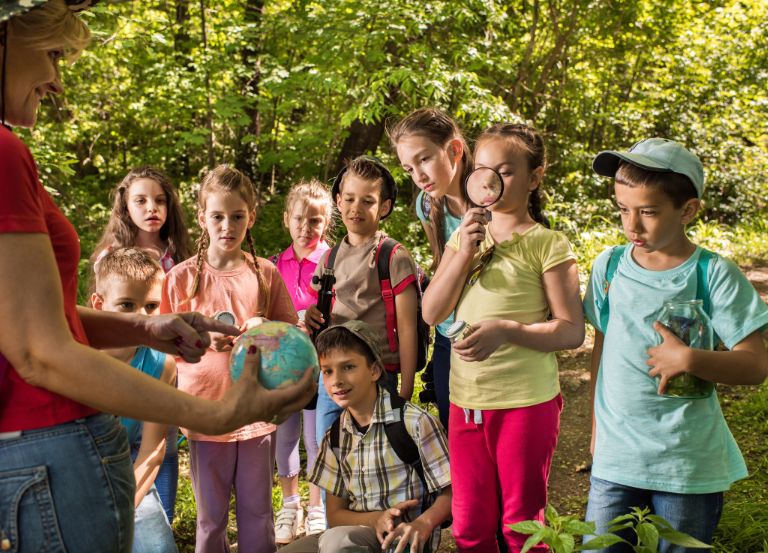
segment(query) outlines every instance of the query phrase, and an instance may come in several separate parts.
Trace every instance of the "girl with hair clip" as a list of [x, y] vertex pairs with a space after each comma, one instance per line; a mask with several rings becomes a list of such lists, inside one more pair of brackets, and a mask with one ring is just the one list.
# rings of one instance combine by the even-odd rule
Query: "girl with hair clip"
[[[176, 264], [190, 257], [192, 253], [189, 245], [188, 234], [177, 193], [170, 180], [165, 174], [151, 167], [140, 167], [130, 171], [112, 191], [113, 206], [107, 226], [91, 257], [94, 266], [109, 252], [122, 247], [136, 247], [147, 251], [157, 259], [166, 274]], [[156, 479], [156, 487], [169, 521], [173, 522], [178, 481], [178, 428], [170, 425], [166, 439], [166, 450], [162, 465]]]
[[170, 180], [165, 174], [151, 167], [140, 167], [130, 171], [115, 188], [112, 192], [113, 206], [107, 226], [90, 260], [97, 262], [107, 253], [113, 249], [121, 247], [134, 247], [147, 250], [157, 258], [166, 273], [176, 264], [192, 256], [183, 214], [177, 193]]
[[[196, 310], [211, 317], [222, 310], [231, 313], [242, 330], [254, 327], [267, 319], [296, 324], [298, 320], [289, 294], [275, 266], [267, 260], [256, 256], [250, 230], [256, 219], [257, 195], [251, 180], [238, 170], [222, 165], [208, 172], [202, 180], [198, 196], [198, 222], [202, 228], [197, 255], [177, 265], [168, 273], [163, 288], [161, 312]], [[191, 478], [197, 506], [196, 552], [200, 553], [228, 551], [226, 531], [231, 492], [235, 493], [239, 548], [243, 551], [262, 553], [275, 552], [275, 539], [271, 499], [275, 424], [253, 423], [228, 433], [215, 435], [182, 428], [189, 441]], [[214, 400], [223, 396], [232, 385], [229, 369], [229, 356], [234, 336], [218, 334], [213, 337], [211, 348], [196, 365], [178, 361], [178, 389], [203, 398]], [[247, 242], [249, 254], [241, 249], [243, 241]]]
[[[469, 205], [462, 183], [472, 170], [472, 156], [459, 127], [447, 114], [437, 108], [421, 108], [410, 113], [388, 129], [388, 135], [403, 168], [411, 177], [414, 183], [420, 190], [416, 200], [416, 212], [425, 230], [432, 252], [434, 270], [439, 266], [445, 246], [452, 233], [458, 228]], [[437, 321], [432, 361], [436, 400], [440, 419], [444, 427], [448, 429], [449, 398], [450, 342], [444, 333], [455, 320], [452, 311], [444, 321]]]
[[[283, 222], [292, 239], [292, 243], [283, 252], [270, 258], [275, 264], [285, 282], [296, 310], [301, 313], [318, 300], [310, 285], [316, 267], [321, 257], [330, 248], [326, 241], [331, 231], [333, 222], [333, 203], [329, 189], [316, 179], [296, 183], [289, 191], [286, 199]], [[304, 524], [303, 510], [300, 503], [298, 478], [300, 469], [299, 442], [302, 426], [302, 416], [297, 412], [277, 427], [276, 436], [276, 458], [280, 483], [283, 494], [283, 508], [277, 513], [275, 534], [277, 544], [289, 544], [298, 537], [300, 528], [305, 525], [306, 535], [318, 534], [326, 530], [326, 519], [320, 488], [310, 482], [308, 515]], [[303, 410], [303, 431], [307, 460], [307, 474], [311, 473], [318, 451], [318, 441], [316, 437], [316, 402]]]
[[[10, 126], [33, 127], [44, 95], [62, 93], [58, 64], [62, 57], [73, 58], [87, 45], [90, 31], [65, 0], [42, 2], [4, 0], [0, 5], [0, 252], [0, 288], [5, 293], [0, 306], [0, 320], [6, 321], [0, 340], [0, 512], [13, 514], [0, 521], [0, 547], [11, 551], [130, 552], [133, 532], [135, 485], [127, 437], [114, 414], [139, 420], [187, 426], [212, 435], [229, 431], [254, 421], [285, 417], [307, 403], [315, 390], [310, 370], [298, 386], [268, 392], [258, 384], [258, 354], [249, 354], [243, 375], [220, 401], [208, 401], [179, 391], [97, 350], [142, 345], [195, 362], [210, 344], [209, 330], [230, 333], [238, 330], [195, 313], [155, 316], [97, 311], [77, 305], [77, 272], [80, 253], [77, 233], [40, 182], [35, 162], [27, 146], [15, 135]], [[87, 0], [76, 3], [81, 9]]]
[[[528, 537], [511, 531], [507, 525], [529, 519], [543, 520], [547, 499], [547, 480], [558, 434], [562, 406], [555, 351], [579, 347], [585, 337], [575, 257], [565, 236], [549, 229], [542, 214], [538, 191], [546, 168], [546, 157], [543, 139], [532, 127], [516, 124], [496, 124], [481, 134], [475, 149], [475, 170], [494, 170], [504, 189], [498, 201], [487, 208], [493, 215], [489, 224], [483, 208], [470, 208], [449, 241], [438, 270], [423, 298], [423, 315], [426, 322], [440, 321], [455, 308], [456, 318], [469, 324], [461, 339], [453, 343], [450, 383], [451, 393], [449, 437], [453, 491], [453, 531], [459, 551], [497, 552], [496, 523], [500, 507], [505, 540], [510, 551], [520, 551]], [[545, 545], [530, 550], [546, 551]]]

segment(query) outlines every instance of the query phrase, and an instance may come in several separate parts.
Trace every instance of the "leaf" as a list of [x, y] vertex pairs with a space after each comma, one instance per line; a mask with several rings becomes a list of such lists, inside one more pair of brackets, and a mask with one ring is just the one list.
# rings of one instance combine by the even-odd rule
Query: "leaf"
[[655, 552], [658, 548], [659, 536], [659, 531], [652, 523], [639, 523], [636, 529], [641, 544], [646, 546]]
[[632, 521], [628, 521], [621, 524], [617, 524], [609, 527], [607, 532], [611, 532], [614, 533], [627, 528], [633, 528], [634, 526], [634, 522]]
[[526, 553], [533, 547], [541, 543], [545, 533], [545, 528], [542, 527], [539, 531], [530, 536], [526, 541], [520, 553]]
[[508, 525], [508, 527], [514, 531], [522, 534], [531, 535], [536, 533], [540, 531], [544, 526], [538, 521], [524, 521]]
[[594, 522], [586, 522], [576, 519], [572, 519], [566, 521], [563, 525], [563, 529], [571, 534], [584, 535], [596, 534], [596, 526]]
[[661, 538], [673, 544], [691, 548], [712, 549], [712, 546], [704, 543], [689, 535], [673, 529], [664, 528], [664, 529], [659, 528], [658, 532]]
[[615, 534], [610, 534], [601, 535], [589, 541], [578, 548], [578, 550], [597, 550], [605, 548], [618, 543], [630, 543]]
[[572, 553], [575, 548], [575, 540], [573, 535], [565, 533], [561, 533], [558, 537], [563, 547], [563, 553]]
[[557, 519], [559, 515], [552, 505], [548, 504], [546, 508], [545, 515], [546, 520], [551, 524], [553, 521]]

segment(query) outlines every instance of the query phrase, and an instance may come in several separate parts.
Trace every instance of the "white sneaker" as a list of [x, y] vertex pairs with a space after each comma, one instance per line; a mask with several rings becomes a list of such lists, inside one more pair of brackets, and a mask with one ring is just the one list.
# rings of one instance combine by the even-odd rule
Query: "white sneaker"
[[306, 536], [317, 534], [324, 532], [327, 528], [326, 514], [324, 509], [320, 508], [309, 508], [306, 521]]
[[296, 504], [284, 504], [282, 509], [277, 514], [275, 525], [275, 537], [276, 543], [281, 545], [288, 544], [295, 540], [299, 535], [300, 530], [304, 523], [304, 511], [297, 502]]

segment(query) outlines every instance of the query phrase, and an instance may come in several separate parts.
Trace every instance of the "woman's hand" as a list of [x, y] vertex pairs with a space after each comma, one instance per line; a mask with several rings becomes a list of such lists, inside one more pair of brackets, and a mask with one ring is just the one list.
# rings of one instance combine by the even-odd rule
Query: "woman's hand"
[[142, 318], [147, 338], [146, 345], [160, 351], [181, 357], [187, 362], [194, 363], [199, 361], [206, 350], [211, 344], [211, 337], [209, 332], [215, 332], [228, 337], [236, 336], [241, 333], [238, 328], [204, 316], [196, 312], [161, 315]]
[[463, 361], [482, 361], [486, 359], [501, 346], [509, 342], [508, 331], [506, 326], [511, 321], [491, 320], [487, 320], [475, 324], [469, 325], [469, 330], [465, 332], [465, 337], [452, 345], [453, 350]]
[[252, 345], [246, 353], [242, 373], [238, 379], [226, 393], [222, 401], [231, 411], [227, 418], [234, 423], [233, 429], [258, 421], [280, 424], [292, 414], [304, 408], [316, 393], [317, 385], [311, 368], [308, 369], [298, 383], [274, 390], [268, 390], [261, 385], [258, 379], [258, 375], [260, 367], [260, 353], [258, 348]]

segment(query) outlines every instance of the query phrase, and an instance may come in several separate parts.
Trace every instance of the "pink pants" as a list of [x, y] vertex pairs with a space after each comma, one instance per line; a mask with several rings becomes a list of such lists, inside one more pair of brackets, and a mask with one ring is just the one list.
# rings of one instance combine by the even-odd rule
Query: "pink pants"
[[229, 549], [226, 533], [231, 493], [233, 489], [236, 497], [236, 514], [238, 533], [238, 551], [245, 553], [272, 553], [276, 552], [271, 494], [272, 490], [272, 474], [274, 463], [274, 433], [265, 436], [237, 442], [213, 442], [190, 440], [190, 471], [197, 509], [196, 553], [228, 553]]
[[[452, 530], [458, 550], [476, 553], [495, 553], [499, 551], [496, 536], [500, 507], [504, 536], [510, 552], [519, 553], [528, 536], [511, 531], [506, 525], [526, 520], [543, 520], [547, 499], [547, 486], [550, 467], [558, 436], [563, 399], [560, 394], [549, 401], [528, 407], [497, 410], [470, 411], [467, 418], [463, 409], [451, 403], [449, 425], [449, 447], [453, 496], [452, 508], [453, 520]], [[546, 546], [538, 546], [529, 550], [534, 552], [547, 551]]]

